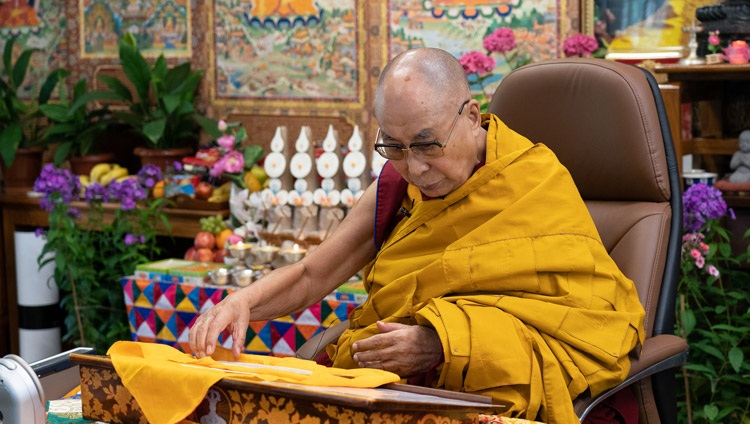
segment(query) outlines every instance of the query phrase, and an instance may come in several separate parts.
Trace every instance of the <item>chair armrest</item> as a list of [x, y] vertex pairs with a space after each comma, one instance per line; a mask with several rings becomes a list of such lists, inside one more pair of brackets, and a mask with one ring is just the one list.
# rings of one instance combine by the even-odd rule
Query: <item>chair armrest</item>
[[588, 393], [579, 396], [574, 402], [574, 409], [582, 422], [587, 414], [597, 405], [613, 394], [630, 385], [644, 378], [665, 370], [680, 366], [686, 363], [688, 351], [687, 341], [675, 335], [666, 334], [646, 338], [640, 356], [631, 360], [631, 368], [628, 376], [623, 382], [592, 399]]

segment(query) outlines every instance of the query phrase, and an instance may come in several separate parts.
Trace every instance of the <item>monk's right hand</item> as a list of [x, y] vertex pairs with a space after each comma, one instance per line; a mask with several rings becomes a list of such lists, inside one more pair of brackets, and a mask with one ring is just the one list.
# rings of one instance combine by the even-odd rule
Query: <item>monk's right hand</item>
[[198, 358], [209, 356], [214, 352], [219, 335], [226, 329], [232, 334], [232, 355], [237, 359], [245, 348], [245, 338], [249, 320], [249, 308], [244, 300], [240, 290], [229, 295], [219, 303], [198, 317], [191, 328], [189, 334], [189, 342], [192, 353]]

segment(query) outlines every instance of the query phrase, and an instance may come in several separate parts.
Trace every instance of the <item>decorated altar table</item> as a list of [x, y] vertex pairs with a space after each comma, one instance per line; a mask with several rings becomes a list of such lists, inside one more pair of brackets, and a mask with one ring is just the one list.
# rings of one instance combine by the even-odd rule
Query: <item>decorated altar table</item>
[[[185, 352], [190, 353], [188, 338], [189, 329], [199, 314], [206, 311], [229, 294], [239, 288], [231, 286], [202, 286], [180, 283], [139, 280], [131, 277], [121, 279], [131, 334], [133, 341], [164, 343]], [[269, 321], [251, 322], [246, 333], [246, 353], [279, 356], [293, 356], [297, 348], [314, 335], [339, 322], [345, 320], [362, 299], [360, 295], [334, 292], [324, 299], [301, 312]], [[224, 333], [219, 340], [224, 347], [231, 348], [231, 337]]]

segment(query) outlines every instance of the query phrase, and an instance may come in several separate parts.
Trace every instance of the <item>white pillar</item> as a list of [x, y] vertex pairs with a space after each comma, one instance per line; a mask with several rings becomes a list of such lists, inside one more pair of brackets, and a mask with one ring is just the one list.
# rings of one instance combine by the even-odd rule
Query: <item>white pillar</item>
[[37, 260], [45, 244], [45, 238], [37, 237], [33, 231], [16, 231], [14, 235], [15, 241], [17, 299], [19, 311], [19, 356], [30, 363], [61, 352], [61, 333], [58, 289], [53, 277], [54, 271], [54, 264], [50, 263], [39, 269]]

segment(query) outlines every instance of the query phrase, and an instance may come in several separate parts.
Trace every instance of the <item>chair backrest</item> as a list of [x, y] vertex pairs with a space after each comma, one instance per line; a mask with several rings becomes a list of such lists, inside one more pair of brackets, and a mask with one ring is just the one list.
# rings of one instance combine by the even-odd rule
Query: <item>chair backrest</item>
[[672, 334], [674, 330], [674, 310], [679, 270], [681, 235], [681, 195], [678, 169], [666, 116], [658, 87], [652, 76], [641, 68], [601, 59], [558, 59], [525, 66], [505, 76], [494, 95], [488, 111], [496, 114], [511, 128], [535, 142], [549, 146], [569, 170], [594, 220], [604, 244], [624, 274], [634, 281], [645, 309], [647, 337], [662, 334]]

